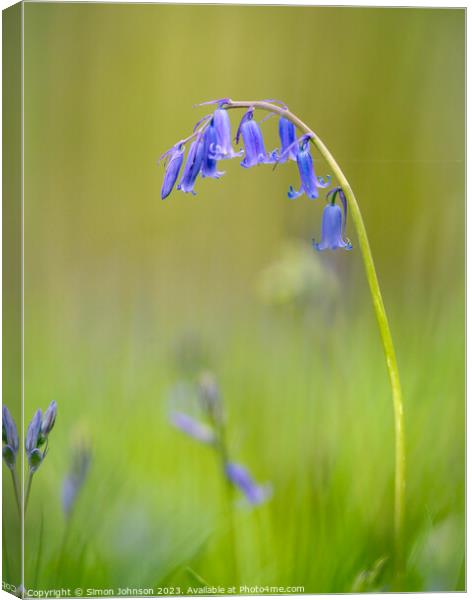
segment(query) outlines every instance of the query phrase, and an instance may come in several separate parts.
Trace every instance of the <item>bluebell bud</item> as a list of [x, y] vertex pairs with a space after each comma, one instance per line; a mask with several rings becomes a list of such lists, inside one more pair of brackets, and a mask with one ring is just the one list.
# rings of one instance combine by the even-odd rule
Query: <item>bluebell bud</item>
[[55, 423], [57, 412], [57, 402], [53, 400], [48, 407], [43, 416], [41, 424], [41, 434], [42, 438], [46, 438], [53, 428]]
[[41, 430], [42, 418], [42, 413], [41, 409], [38, 409], [29, 424], [27, 431], [25, 443], [25, 447], [27, 454], [32, 453], [37, 447], [39, 442]]
[[14, 468], [19, 447], [19, 439], [16, 425], [7, 407], [3, 405], [2, 412], [2, 438], [4, 446], [2, 452], [5, 463], [10, 469]]
[[162, 158], [166, 157], [167, 162], [163, 185], [161, 191], [161, 199], [165, 199], [171, 192], [177, 180], [180, 171], [184, 156], [184, 146], [180, 142], [172, 148], [161, 157]]
[[[41, 409], [38, 409], [29, 423], [26, 435], [25, 446], [30, 472], [33, 473], [37, 471], [46, 456], [48, 449], [48, 437], [55, 423], [57, 412], [57, 405], [56, 401], [52, 401], [43, 415]], [[39, 450], [46, 443], [44, 451]]]

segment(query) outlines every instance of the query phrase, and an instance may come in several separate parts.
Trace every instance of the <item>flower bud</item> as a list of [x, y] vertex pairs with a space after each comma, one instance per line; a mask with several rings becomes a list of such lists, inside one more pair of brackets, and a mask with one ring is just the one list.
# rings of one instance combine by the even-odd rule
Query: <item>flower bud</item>
[[3, 405], [2, 414], [2, 438], [4, 443], [9, 446], [16, 454], [19, 448], [19, 440], [16, 425], [7, 407]]
[[57, 403], [53, 400], [48, 407], [43, 416], [41, 426], [41, 437], [42, 435], [45, 439], [53, 428], [55, 423], [57, 412]]
[[32, 419], [28, 427], [26, 436], [25, 447], [26, 451], [28, 455], [32, 453], [38, 446], [41, 431], [42, 415], [41, 409], [38, 409]]

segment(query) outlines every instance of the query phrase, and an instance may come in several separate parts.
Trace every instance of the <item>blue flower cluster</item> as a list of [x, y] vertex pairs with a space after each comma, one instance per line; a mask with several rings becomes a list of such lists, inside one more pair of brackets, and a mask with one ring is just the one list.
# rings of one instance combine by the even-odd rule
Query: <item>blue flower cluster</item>
[[[218, 179], [224, 175], [224, 171], [218, 171], [218, 161], [244, 156], [240, 165], [246, 169], [261, 164], [273, 164], [284, 163], [290, 160], [296, 162], [300, 177], [300, 185], [297, 190], [290, 186], [287, 197], [294, 199], [304, 194], [310, 199], [318, 198], [320, 188], [327, 188], [331, 182], [329, 175], [326, 179], [316, 176], [310, 146], [311, 135], [305, 134], [297, 137], [296, 127], [291, 121], [283, 116], [279, 117], [278, 129], [281, 148], [266, 152], [262, 131], [254, 116], [254, 108], [250, 107], [244, 114], [239, 124], [235, 138], [236, 145], [242, 139], [244, 150], [234, 151], [232, 143], [231, 126], [225, 99], [213, 103], [218, 105], [216, 110], [199, 121], [190, 136], [178, 142], [160, 157], [166, 166], [161, 198], [166, 199], [177, 184], [178, 190], [195, 195], [194, 187], [198, 176]], [[319, 251], [328, 249], [333, 250], [340, 248], [351, 251], [352, 246], [345, 236], [345, 230], [347, 215], [347, 204], [342, 188], [335, 188], [327, 194], [328, 203], [325, 207], [322, 219], [321, 243], [313, 242], [313, 248]], [[184, 164], [185, 145], [191, 142], [190, 147]], [[344, 211], [336, 203], [336, 197], [340, 198]]]

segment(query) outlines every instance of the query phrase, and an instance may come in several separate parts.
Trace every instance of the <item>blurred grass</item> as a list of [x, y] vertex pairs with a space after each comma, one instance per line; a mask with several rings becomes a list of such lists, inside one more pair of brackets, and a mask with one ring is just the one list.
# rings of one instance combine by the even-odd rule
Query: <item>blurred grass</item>
[[[393, 425], [387, 376], [355, 239], [352, 254], [311, 255], [310, 239], [319, 235], [320, 203], [286, 201], [286, 189], [297, 177], [295, 166], [245, 171], [234, 160], [222, 181], [198, 181], [196, 199], [175, 193], [165, 204], [158, 200], [162, 175], [155, 158], [186, 133], [204, 112], [191, 108], [196, 101], [226, 96], [240, 99], [280, 97], [321, 135], [344, 169], [361, 203], [392, 322], [405, 391], [408, 456], [408, 567], [405, 590], [464, 590], [464, 76], [464, 12], [459, 10], [65, 4], [27, 4], [25, 11], [25, 125], [26, 418], [55, 398], [60, 408], [48, 458], [35, 478], [26, 528], [26, 581], [34, 579], [40, 522], [44, 517], [43, 556], [36, 586], [133, 587], [195, 584], [191, 572], [212, 585], [231, 585], [220, 473], [212, 452], [172, 429], [167, 420], [168, 391], [182, 376], [175, 363], [175, 347], [190, 333], [202, 342], [207, 356], [203, 365], [217, 373], [228, 411], [230, 443], [234, 459], [248, 465], [257, 480], [273, 483], [273, 500], [254, 511], [237, 510], [237, 536], [241, 583], [252, 585], [305, 586], [306, 592], [348, 592], [365, 584], [369, 589], [390, 589], [393, 464]], [[296, 239], [322, 274], [311, 303], [274, 308], [259, 301], [260, 278], [291, 239]], [[88, 431], [93, 443], [93, 466], [77, 505], [60, 571], [56, 563], [65, 525], [60, 506], [60, 485], [69, 465], [69, 446], [77, 428]], [[269, 147], [275, 145], [275, 120], [264, 125]], [[370, 579], [367, 574], [383, 556], [387, 560]], [[316, 161], [317, 173], [325, 174], [326, 166]]]
[[[274, 499], [251, 513], [241, 510], [237, 520], [242, 582], [278, 585], [304, 585], [307, 591], [349, 591], [357, 575], [382, 556], [391, 557], [393, 446], [390, 399], [376, 331], [365, 331], [370, 317], [362, 314], [349, 323], [341, 312], [323, 341], [317, 333], [320, 323], [314, 324], [307, 339], [306, 325], [264, 317], [250, 330], [241, 328], [228, 339], [217, 367], [229, 414], [230, 445], [235, 459], [249, 465], [257, 480], [273, 482]], [[64, 585], [133, 586], [167, 581], [180, 586], [188, 583], [182, 570], [187, 564], [211, 584], [228, 583], [220, 473], [212, 452], [172, 429], [168, 424], [166, 396], [174, 381], [167, 356], [136, 345], [126, 353], [108, 350], [109, 364], [101, 364], [93, 382], [79, 381], [74, 375], [98, 360], [69, 349], [51, 373], [43, 371], [36, 381], [54, 379], [55, 395], [64, 399], [47, 464], [38, 475], [32, 498], [28, 535], [35, 539], [39, 507], [46, 504], [47, 546], [53, 558], [63, 527], [58, 499], [59, 474], [66, 472], [68, 437], [76, 419], [87, 418], [94, 446], [94, 465], [80, 501], [70, 548], [71, 571], [64, 570], [58, 578]], [[464, 502], [463, 376], [462, 349], [450, 327], [462, 319], [450, 317], [436, 328], [434, 347], [429, 340], [412, 336], [409, 322], [399, 331], [403, 357], [411, 359], [414, 369], [404, 369], [409, 458], [408, 485], [408, 545], [411, 551], [407, 589], [458, 589], [463, 552]], [[82, 544], [86, 544], [92, 562], [80, 578], [74, 565]], [[69, 378], [57, 377], [57, 371], [70, 374]], [[139, 380], [132, 385], [136, 372], [139, 363]], [[104, 571], [95, 569], [97, 558]], [[52, 584], [54, 577], [43, 575]]]

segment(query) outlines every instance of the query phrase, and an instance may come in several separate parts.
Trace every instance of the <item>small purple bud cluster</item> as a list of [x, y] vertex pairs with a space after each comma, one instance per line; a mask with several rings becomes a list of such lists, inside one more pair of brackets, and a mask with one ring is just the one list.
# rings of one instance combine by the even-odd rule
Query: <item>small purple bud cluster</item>
[[[330, 175], [325, 179], [316, 176], [310, 146], [311, 135], [307, 134], [297, 137], [296, 128], [290, 119], [282, 115], [279, 119], [278, 131], [281, 147], [269, 153], [266, 152], [263, 136], [260, 126], [254, 118], [254, 107], [249, 107], [240, 121], [235, 138], [235, 143], [239, 144], [241, 137], [244, 144], [244, 150], [234, 151], [232, 144], [231, 127], [227, 108], [231, 106], [231, 101], [227, 98], [203, 103], [218, 105], [214, 113], [206, 116], [197, 123], [192, 134], [179, 142], [161, 156], [161, 160], [165, 160], [166, 168], [161, 194], [162, 200], [169, 196], [177, 182], [184, 159], [185, 143], [192, 141], [177, 189], [195, 195], [194, 186], [198, 176], [218, 179], [225, 174], [217, 169], [218, 161], [245, 155], [240, 165], [246, 169], [261, 164], [273, 164], [284, 163], [290, 160], [296, 162], [300, 177], [300, 186], [298, 190], [290, 186], [288, 192], [288, 198], [294, 199], [304, 194], [310, 199], [318, 198], [320, 188], [327, 188], [331, 183]], [[320, 243], [313, 242], [313, 248], [319, 251], [341, 249], [352, 250], [352, 245], [345, 237], [345, 230], [347, 215], [347, 203], [342, 189], [338, 187], [330, 191], [327, 197], [329, 201], [323, 212], [322, 223], [322, 239]], [[343, 212], [335, 202], [337, 194], [343, 205]], [[285, 104], [271, 99], [272, 103], [280, 105], [284, 110], [288, 110]]]
[[[48, 450], [49, 435], [53, 428], [55, 423], [57, 412], [57, 405], [56, 401], [52, 401], [43, 415], [41, 409], [37, 410], [29, 424], [26, 435], [25, 446], [30, 472], [32, 474], [36, 472], [46, 457]], [[42, 448], [44, 445], [44, 451]]]
[[[48, 437], [55, 424], [57, 412], [57, 403], [52, 401], [43, 415], [42, 411], [38, 409], [32, 419], [28, 427], [25, 440], [25, 447], [27, 455], [30, 472], [33, 473], [37, 470], [43, 461], [47, 453], [48, 445]], [[3, 405], [2, 414], [2, 420], [3, 460], [10, 470], [14, 469], [19, 448], [19, 439], [16, 425], [7, 407]], [[39, 449], [45, 445], [45, 450]]]
[[10, 470], [14, 469], [19, 448], [19, 439], [16, 425], [7, 407], [3, 405], [2, 414], [2, 438], [3, 444], [2, 453], [4, 462]]
[[198, 383], [197, 390], [199, 403], [208, 423], [202, 422], [185, 413], [178, 411], [171, 411], [170, 418], [171, 424], [189, 436], [202, 443], [210, 445], [222, 456], [224, 464], [224, 473], [230, 483], [240, 490], [249, 504], [256, 505], [263, 503], [271, 495], [270, 485], [259, 485], [254, 481], [245, 467], [229, 460], [224, 433], [225, 419], [222, 400], [218, 385], [213, 375], [207, 372], [202, 374]]

